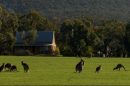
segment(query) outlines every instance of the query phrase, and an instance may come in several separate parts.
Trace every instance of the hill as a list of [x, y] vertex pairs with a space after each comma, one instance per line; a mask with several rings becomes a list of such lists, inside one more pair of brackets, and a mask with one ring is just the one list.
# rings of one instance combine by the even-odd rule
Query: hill
[[6, 8], [15, 10], [17, 12], [24, 13], [29, 11], [30, 10], [35, 10], [33, 9], [40, 11], [44, 15], [50, 18], [56, 17], [61, 18], [70, 18], [84, 16], [91, 16], [97, 18], [104, 18], [113, 19], [126, 20], [124, 21], [130, 20], [130, 2], [129, 0], [0, 0], [0, 3], [4, 5]]

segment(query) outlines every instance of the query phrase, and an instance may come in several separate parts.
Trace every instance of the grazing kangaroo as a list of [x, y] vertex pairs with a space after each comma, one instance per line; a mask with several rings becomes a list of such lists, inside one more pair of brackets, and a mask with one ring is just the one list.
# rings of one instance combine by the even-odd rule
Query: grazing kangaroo
[[122, 67], [125, 71], [126, 71], [125, 67], [121, 64], [117, 64], [117, 66], [113, 68], [113, 70], [117, 70], [118, 68], [119, 72]]
[[80, 73], [82, 70], [82, 66], [84, 65], [84, 61], [81, 59], [79, 63], [77, 64], [75, 68], [76, 72], [78, 71]]
[[11, 64], [10, 63], [6, 63], [8, 64], [5, 64], [5, 70], [8, 70], [8, 72], [11, 68]]
[[29, 71], [29, 67], [28, 64], [27, 64], [22, 61], [21, 62], [21, 63], [24, 69], [24, 72], [28, 72]]
[[17, 71], [17, 67], [14, 65], [12, 65], [10, 69], [10, 72], [14, 72]]
[[2, 72], [4, 68], [4, 62], [0, 67], [0, 72]]
[[94, 72], [98, 73], [100, 73], [98, 72], [102, 69], [100, 64], [97, 68], [96, 66], [96, 71]]

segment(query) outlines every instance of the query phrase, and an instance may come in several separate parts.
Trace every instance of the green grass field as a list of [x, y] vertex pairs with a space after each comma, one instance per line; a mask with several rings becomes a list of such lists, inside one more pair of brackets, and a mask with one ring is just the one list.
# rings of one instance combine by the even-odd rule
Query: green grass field
[[[17, 65], [18, 72], [1, 72], [0, 75], [0, 85], [130, 85], [130, 59], [126, 58], [84, 58], [85, 62], [84, 68], [82, 72], [80, 73], [74, 73], [75, 71], [75, 66], [79, 61], [80, 59], [78, 58], [70, 57], [46, 57], [32, 56], [34, 57], [28, 56], [17, 56], [0, 56], [0, 64], [9, 62], [13, 64]], [[30, 65], [30, 70], [28, 73], [24, 73], [20, 62], [22, 60]], [[113, 68], [117, 63], [121, 63], [125, 66], [127, 71], [122, 70], [120, 71], [114, 71], [112, 70]], [[101, 64], [102, 66], [102, 70], [99, 74], [95, 73], [95, 68]]]

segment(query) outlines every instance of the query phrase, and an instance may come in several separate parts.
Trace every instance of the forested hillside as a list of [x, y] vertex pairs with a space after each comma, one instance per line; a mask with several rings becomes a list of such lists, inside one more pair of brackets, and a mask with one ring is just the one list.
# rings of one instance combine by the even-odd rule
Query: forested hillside
[[46, 16], [50, 18], [54, 18], [56, 17], [61, 18], [65, 18], [70, 17], [68, 18], [83, 16], [91, 16], [97, 18], [105, 18], [114, 19], [125, 20], [125, 21], [130, 19], [130, 1], [128, 0], [0, 0], [0, 4], [1, 2], [3, 5], [9, 9], [13, 9], [18, 12], [23, 13], [28, 12], [30, 10], [35, 10], [39, 11], [45, 15]]
[[[0, 5], [0, 54], [3, 55], [11, 55], [15, 54], [13, 52], [14, 46], [16, 42], [16, 32], [28, 31], [31, 34], [23, 39], [25, 43], [23, 44], [28, 45], [32, 42], [35, 37], [37, 33], [37, 31], [55, 31], [55, 35], [57, 47], [53, 55], [73, 56], [96, 57], [96, 56], [101, 57], [125, 57], [130, 56], [130, 5], [129, 7], [130, 1], [126, 0], [0, 0], [1, 4], [5, 5], [4, 6]], [[30, 55], [34, 55], [33, 51], [26, 49], [29, 56]], [[22, 53], [21, 55], [26, 55]], [[24, 33], [23, 35], [20, 35], [23, 37]]]

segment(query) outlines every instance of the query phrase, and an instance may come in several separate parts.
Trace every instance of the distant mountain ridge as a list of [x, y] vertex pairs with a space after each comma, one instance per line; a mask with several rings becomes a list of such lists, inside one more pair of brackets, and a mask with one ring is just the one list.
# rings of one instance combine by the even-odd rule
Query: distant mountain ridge
[[121, 20], [130, 21], [130, 0], [0, 0], [0, 3], [4, 5], [6, 8], [15, 10], [17, 12], [23, 13], [34, 9], [39, 11], [45, 15], [46, 16], [50, 18], [56, 17], [61, 18], [68, 18], [84, 16], [90, 16], [98, 18], [118, 19]]

